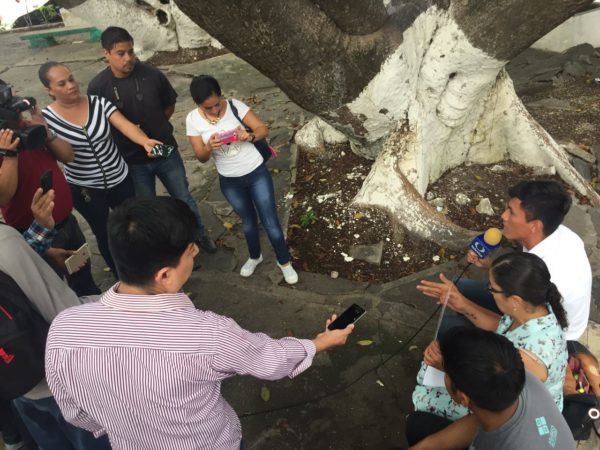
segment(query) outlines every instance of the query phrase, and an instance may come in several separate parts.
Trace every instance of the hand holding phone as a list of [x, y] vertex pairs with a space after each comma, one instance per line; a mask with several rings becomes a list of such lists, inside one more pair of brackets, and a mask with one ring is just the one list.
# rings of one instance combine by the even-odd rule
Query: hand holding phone
[[328, 327], [329, 330], [344, 329], [350, 324], [352, 324], [359, 320], [366, 312], [365, 309], [356, 304], [353, 304], [347, 309], [331, 323]]
[[53, 186], [53, 173], [51, 169], [43, 173], [41, 177], [40, 178], [40, 187], [42, 188], [43, 194], [47, 193]]
[[174, 146], [166, 144], [157, 144], [152, 147], [151, 154], [152, 155], [157, 157], [168, 158], [175, 148]]
[[238, 132], [237, 128], [232, 130], [225, 131], [219, 132], [217, 134], [217, 138], [221, 143], [222, 144], [229, 144], [231, 143], [239, 140]]
[[71, 274], [77, 271], [88, 262], [91, 256], [88, 244], [84, 243], [75, 253], [65, 260], [65, 265], [67, 269], [68, 274]]

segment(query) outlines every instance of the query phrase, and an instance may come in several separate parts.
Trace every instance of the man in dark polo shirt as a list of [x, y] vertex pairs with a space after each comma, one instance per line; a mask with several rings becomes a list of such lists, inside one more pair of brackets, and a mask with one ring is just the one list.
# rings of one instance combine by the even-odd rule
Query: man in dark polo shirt
[[210, 254], [216, 252], [215, 244], [206, 233], [197, 205], [190, 192], [183, 162], [173, 134], [173, 127], [169, 121], [174, 111], [177, 94], [163, 73], [154, 67], [138, 62], [133, 49], [133, 38], [125, 29], [117, 27], [109, 27], [102, 33], [101, 41], [109, 67], [102, 71], [89, 83], [87, 94], [98, 95], [110, 99], [130, 121], [136, 124], [150, 137], [176, 148], [169, 157], [151, 158], [142, 147], [134, 143], [112, 127], [112, 134], [119, 149], [129, 166], [138, 196], [151, 197], [155, 196], [155, 177], [159, 178], [171, 196], [178, 198], [186, 203], [194, 214], [198, 226], [197, 235], [197, 244]]
[[[29, 228], [34, 218], [31, 209], [31, 205], [34, 193], [40, 186], [40, 178], [46, 171], [51, 170], [53, 174], [53, 186], [55, 197], [53, 215], [56, 225], [57, 234], [53, 240], [51, 248], [43, 255], [60, 276], [66, 275], [70, 287], [80, 296], [99, 294], [100, 292], [92, 277], [90, 263], [71, 275], [67, 275], [64, 260], [85, 243], [85, 238], [75, 218], [71, 213], [73, 205], [70, 191], [65, 178], [57, 163], [71, 161], [74, 157], [71, 145], [50, 132], [43, 147], [16, 152], [19, 141], [15, 139], [12, 130], [2, 129], [0, 133], [0, 147], [6, 155], [0, 158], [0, 209], [6, 223], [22, 232]], [[46, 125], [42, 115], [35, 107], [30, 111], [32, 120], [30, 122], [22, 121], [21, 125], [34, 124]], [[7, 85], [1, 79], [0, 84]]]

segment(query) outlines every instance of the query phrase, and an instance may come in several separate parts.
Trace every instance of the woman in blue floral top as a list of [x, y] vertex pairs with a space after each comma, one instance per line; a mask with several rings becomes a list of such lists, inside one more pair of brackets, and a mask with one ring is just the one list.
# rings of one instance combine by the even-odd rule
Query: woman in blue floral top
[[[510, 253], [497, 258], [490, 269], [488, 290], [493, 296], [498, 307], [505, 315], [500, 316], [470, 301], [461, 294], [453, 283], [441, 274], [441, 282], [422, 281], [418, 288], [426, 295], [441, 300], [448, 296], [448, 307], [468, 318], [474, 326], [504, 335], [519, 349], [526, 368], [544, 382], [561, 411], [563, 404], [563, 386], [568, 356], [564, 331], [567, 326], [566, 314], [562, 304], [562, 298], [555, 285], [550, 280], [550, 275], [544, 261], [532, 253]], [[424, 361], [417, 377], [417, 385], [413, 393], [413, 401], [416, 411], [424, 411], [455, 420], [468, 414], [468, 410], [451, 399], [445, 388], [422, 385], [427, 364], [443, 371], [443, 363], [437, 341], [433, 341], [424, 352]]]

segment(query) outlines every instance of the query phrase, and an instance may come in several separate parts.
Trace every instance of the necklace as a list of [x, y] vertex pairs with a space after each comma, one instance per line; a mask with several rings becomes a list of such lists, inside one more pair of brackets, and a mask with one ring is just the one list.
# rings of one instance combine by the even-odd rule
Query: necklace
[[202, 112], [202, 113], [204, 117], [211, 125], [215, 125], [220, 121], [221, 117], [218, 115], [217, 116], [215, 119], [210, 119], [207, 114], [203, 111]]

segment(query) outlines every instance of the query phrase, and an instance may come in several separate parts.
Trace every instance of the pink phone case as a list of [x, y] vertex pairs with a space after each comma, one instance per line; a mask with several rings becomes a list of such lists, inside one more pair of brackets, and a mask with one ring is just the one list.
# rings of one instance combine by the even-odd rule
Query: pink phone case
[[238, 131], [237, 129], [227, 131], [219, 132], [217, 135], [222, 144], [228, 144], [235, 141], [239, 140], [238, 133], [237, 135]]

